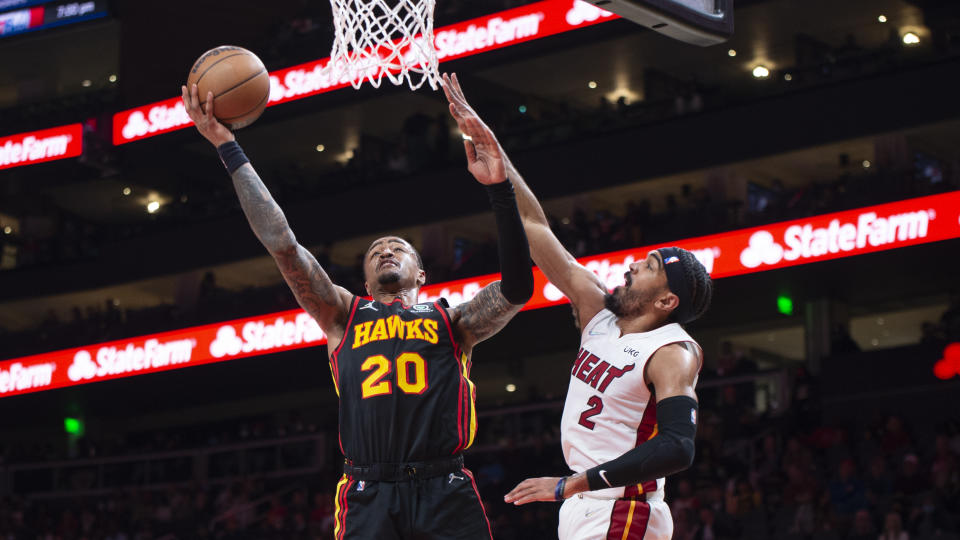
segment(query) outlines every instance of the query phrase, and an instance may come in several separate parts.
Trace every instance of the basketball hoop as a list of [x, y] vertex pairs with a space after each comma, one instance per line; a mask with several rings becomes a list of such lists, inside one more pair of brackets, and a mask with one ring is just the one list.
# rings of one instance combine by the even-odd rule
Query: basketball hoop
[[330, 0], [335, 28], [335, 37], [327, 69], [330, 76], [338, 80], [349, 81], [357, 90], [366, 79], [375, 87], [379, 87], [384, 76], [395, 85], [402, 85], [406, 81], [414, 91], [426, 82], [435, 90], [439, 88], [440, 79], [433, 33], [433, 19], [435, 0]]

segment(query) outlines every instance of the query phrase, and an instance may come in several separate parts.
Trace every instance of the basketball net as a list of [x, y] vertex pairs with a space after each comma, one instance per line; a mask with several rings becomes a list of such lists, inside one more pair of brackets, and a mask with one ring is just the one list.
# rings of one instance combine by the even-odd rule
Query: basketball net
[[435, 91], [439, 85], [438, 60], [434, 46], [433, 23], [435, 0], [330, 0], [335, 28], [335, 37], [327, 67], [330, 76], [337, 80], [348, 81], [358, 90], [365, 79], [378, 89], [384, 76], [395, 85], [403, 85], [405, 80], [414, 91], [427, 82]]

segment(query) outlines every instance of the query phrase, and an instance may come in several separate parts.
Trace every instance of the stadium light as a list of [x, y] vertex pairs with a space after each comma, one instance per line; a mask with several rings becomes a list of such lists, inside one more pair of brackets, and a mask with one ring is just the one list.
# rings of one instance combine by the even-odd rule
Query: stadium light
[[737, 55], [737, 51], [736, 50], [732, 48], [727, 51], [728, 56], [733, 57], [734, 57]]
[[888, 19], [887, 18], [885, 15], [882, 14], [878, 16], [877, 20], [881, 23], [886, 23]]
[[761, 79], [765, 78], [769, 76], [770, 72], [768, 68], [762, 65], [758, 65], [753, 69], [752, 73], [755, 78]]
[[907, 32], [902, 36], [902, 40], [905, 45], [911, 46], [916, 45], [920, 43], [920, 38], [916, 33], [911, 31], [912, 32]]
[[161, 204], [157, 201], [150, 201], [146, 206], [147, 212], [151, 214], [152, 214], [156, 213], [159, 209]]

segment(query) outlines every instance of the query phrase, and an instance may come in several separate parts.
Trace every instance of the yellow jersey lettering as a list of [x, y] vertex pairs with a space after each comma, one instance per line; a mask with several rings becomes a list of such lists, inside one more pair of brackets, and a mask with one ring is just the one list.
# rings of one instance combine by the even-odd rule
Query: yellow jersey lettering
[[386, 325], [383, 319], [377, 319], [375, 324], [370, 336], [370, 341], [386, 340], [388, 337], [386, 329]]
[[424, 319], [416, 319], [406, 323], [407, 327], [407, 339], [424, 339], [420, 326]]
[[438, 323], [436, 320], [426, 319], [423, 324], [424, 326], [424, 330], [425, 340], [432, 344], [438, 344], [438, 337], [437, 333]]
[[370, 329], [373, 322], [369, 322], [362, 323], [354, 326], [355, 340], [351, 348], [357, 348], [364, 345], [370, 341]]
[[399, 337], [400, 339], [404, 339], [404, 331], [405, 327], [404, 323], [401, 318], [395, 314], [387, 319], [387, 323], [389, 338]]

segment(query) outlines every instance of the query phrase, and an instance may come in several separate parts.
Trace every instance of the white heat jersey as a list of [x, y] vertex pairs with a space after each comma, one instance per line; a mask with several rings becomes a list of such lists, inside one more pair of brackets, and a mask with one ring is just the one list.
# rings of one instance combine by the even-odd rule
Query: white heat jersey
[[[616, 316], [605, 308], [588, 322], [583, 330], [580, 350], [573, 366], [561, 423], [562, 447], [566, 461], [571, 470], [578, 473], [616, 458], [656, 435], [656, 403], [644, 381], [644, 369], [647, 362], [658, 349], [673, 343], [682, 344], [701, 359], [701, 349], [679, 324], [668, 324], [648, 332], [621, 335]], [[587, 492], [585, 496], [604, 499], [609, 498], [634, 497], [643, 493], [647, 500], [663, 500], [664, 482], [663, 478], [637, 485]]]

